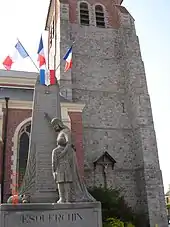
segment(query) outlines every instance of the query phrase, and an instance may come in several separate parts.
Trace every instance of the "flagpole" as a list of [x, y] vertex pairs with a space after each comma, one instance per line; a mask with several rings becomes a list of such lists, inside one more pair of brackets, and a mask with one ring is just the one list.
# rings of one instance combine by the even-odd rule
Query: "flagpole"
[[39, 69], [33, 60], [30, 56], [28, 56], [33, 64], [39, 73]]
[[39, 73], [39, 69], [33, 60], [24, 47], [18, 38], [17, 39], [18, 41], [21, 45], [24, 50], [27, 54], [31, 61], [38, 71]]
[[56, 68], [55, 71], [58, 69], [61, 64], [63, 60], [64, 59], [62, 59]]

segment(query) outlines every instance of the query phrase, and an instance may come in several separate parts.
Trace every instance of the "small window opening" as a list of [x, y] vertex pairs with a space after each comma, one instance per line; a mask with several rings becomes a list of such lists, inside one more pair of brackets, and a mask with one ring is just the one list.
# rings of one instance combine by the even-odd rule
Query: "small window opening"
[[88, 4], [86, 3], [80, 3], [80, 24], [83, 25], [89, 26], [89, 15]]
[[101, 27], [104, 28], [105, 26], [105, 21], [103, 7], [100, 5], [96, 5], [95, 8], [96, 21], [96, 25], [97, 27]]

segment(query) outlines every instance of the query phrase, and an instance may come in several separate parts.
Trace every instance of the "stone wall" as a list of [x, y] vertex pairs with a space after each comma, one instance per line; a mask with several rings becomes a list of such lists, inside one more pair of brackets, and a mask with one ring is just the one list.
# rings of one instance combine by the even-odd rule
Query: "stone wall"
[[145, 212], [148, 208], [148, 213], [151, 225], [157, 224], [161, 226], [166, 226], [166, 214], [162, 176], [159, 164], [159, 160], [155, 133], [152, 114], [150, 99], [147, 89], [147, 84], [145, 74], [144, 65], [140, 53], [139, 42], [134, 29], [131, 31], [124, 29], [124, 46], [126, 50], [126, 55], [124, 61], [124, 67], [127, 71], [124, 71], [125, 79], [125, 87], [127, 102], [126, 102], [130, 120], [132, 125], [133, 138], [133, 149], [136, 154], [135, 163], [136, 161], [136, 179], [138, 194], [137, 207], [142, 207]]
[[[72, 35], [76, 40], [73, 51], [73, 55], [72, 82], [73, 91], [72, 96], [74, 101], [84, 102], [86, 105], [83, 112], [84, 140], [85, 158], [92, 168], [92, 164], [96, 157], [106, 151], [116, 160], [116, 162], [114, 170], [110, 169], [108, 171], [108, 185], [121, 189], [122, 192], [132, 207], [136, 207], [136, 203], [137, 199], [136, 194], [135, 171], [135, 154], [132, 148], [132, 133], [131, 124], [126, 107], [125, 90], [125, 81], [120, 63], [123, 59], [124, 51], [120, 52], [121, 40], [121, 35], [119, 31], [110, 29], [107, 30], [98, 28], [90, 27], [85, 28], [78, 25], [72, 24]], [[98, 172], [96, 169], [95, 175], [87, 180], [88, 184], [94, 185], [94, 176], [95, 178], [95, 185], [103, 184], [103, 178], [100, 168]]]

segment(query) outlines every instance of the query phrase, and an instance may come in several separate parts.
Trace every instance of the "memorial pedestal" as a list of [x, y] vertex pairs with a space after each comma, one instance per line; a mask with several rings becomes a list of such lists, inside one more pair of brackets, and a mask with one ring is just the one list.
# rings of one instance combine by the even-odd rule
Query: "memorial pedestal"
[[16, 205], [6, 204], [2, 204], [0, 207], [0, 226], [3, 227], [44, 227], [48, 226], [49, 227], [102, 227], [101, 206], [100, 202], [93, 202], [89, 203], [75, 203], [55, 204], [57, 203], [51, 204], [44, 203], [34, 204], [20, 204]]

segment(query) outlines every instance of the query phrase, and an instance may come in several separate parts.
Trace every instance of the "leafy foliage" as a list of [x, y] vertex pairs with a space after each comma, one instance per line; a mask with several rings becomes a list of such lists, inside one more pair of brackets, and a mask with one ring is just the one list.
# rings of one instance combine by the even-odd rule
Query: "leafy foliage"
[[132, 223], [128, 223], [127, 226], [128, 227], [135, 227]]
[[105, 224], [104, 222], [103, 227], [124, 227], [124, 223], [118, 219], [116, 218], [109, 218], [109, 220], [108, 218], [106, 222], [105, 220]]
[[170, 209], [170, 204], [168, 204], [166, 205], [167, 209]]
[[[89, 190], [89, 191], [97, 201], [100, 201], [102, 205], [102, 210], [103, 226], [106, 227], [112, 227], [119, 226], [123, 223], [125, 227], [132, 227], [139, 226], [137, 227], [149, 226], [149, 222], [145, 213], [134, 213], [130, 207], [127, 204], [123, 197], [123, 196], [120, 195], [119, 191], [111, 188], [110, 189], [104, 188], [98, 187], [100, 188], [95, 187], [90, 189]], [[115, 220], [119, 220], [117, 222], [117, 224]]]
[[[110, 218], [116, 218], [122, 221], [123, 222], [129, 222], [134, 223], [135, 221], [135, 215], [130, 207], [129, 208], [123, 197], [121, 196], [120, 195], [119, 191], [111, 188], [109, 189], [107, 189], [99, 187], [100, 188], [94, 187], [96, 188], [89, 189], [89, 191], [93, 196], [94, 198], [102, 203], [102, 212], [103, 222], [109, 222]], [[120, 222], [119, 224], [116, 226], [120, 226]], [[113, 221], [116, 219], [112, 219]]]
[[111, 218], [107, 219], [103, 224], [103, 227], [135, 227], [133, 224], [129, 223], [125, 223], [120, 220], [116, 218]]

